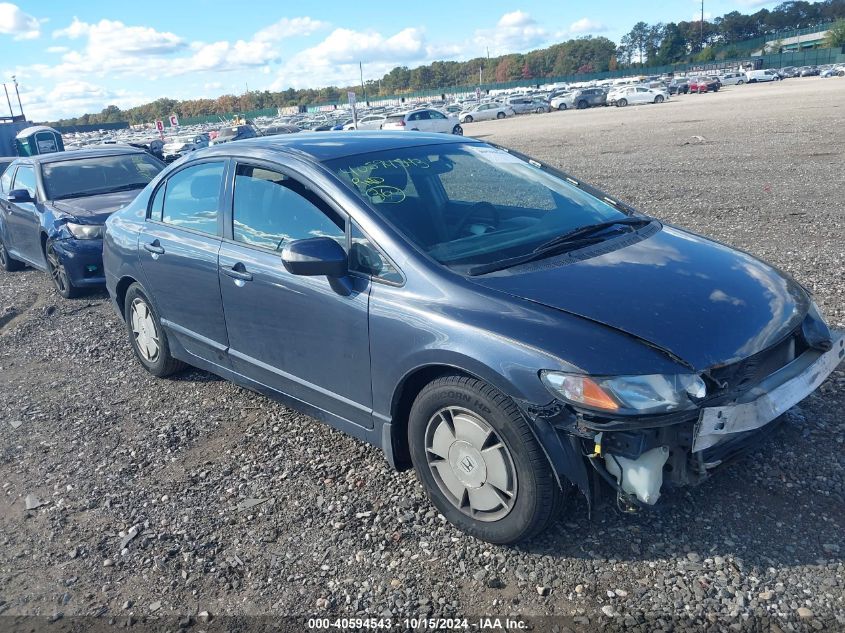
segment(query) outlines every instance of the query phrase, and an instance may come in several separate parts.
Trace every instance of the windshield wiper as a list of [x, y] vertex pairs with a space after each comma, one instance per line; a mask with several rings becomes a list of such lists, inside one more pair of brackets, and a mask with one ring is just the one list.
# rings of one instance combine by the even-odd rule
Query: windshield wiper
[[600, 232], [607, 228], [619, 225], [632, 227], [645, 225], [651, 222], [652, 218], [640, 216], [630, 217], [619, 218], [576, 228], [553, 238], [534, 249], [534, 254], [562, 244], [568, 244], [579, 240], [580, 239]]
[[138, 189], [145, 187], [148, 183], [129, 183], [122, 185], [118, 186], [101, 191], [96, 192], [90, 195], [95, 195], [108, 193], [112, 193], [131, 190]]
[[576, 228], [545, 242], [530, 252], [525, 254], [514, 257], [475, 266], [467, 270], [470, 277], [489, 273], [537, 260], [551, 255], [565, 252], [604, 241], [608, 236], [598, 236], [594, 234], [616, 225], [628, 226], [632, 227], [649, 224], [653, 219], [646, 217], [639, 216], [621, 218]]

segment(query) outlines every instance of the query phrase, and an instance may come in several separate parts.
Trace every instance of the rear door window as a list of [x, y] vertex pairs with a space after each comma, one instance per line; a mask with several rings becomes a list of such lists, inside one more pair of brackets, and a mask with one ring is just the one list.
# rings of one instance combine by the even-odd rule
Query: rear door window
[[[225, 163], [221, 161], [197, 164], [178, 171], [167, 180], [163, 193], [160, 221], [177, 227], [214, 235], [218, 234], [218, 220], [219, 198], [224, 173]], [[158, 212], [155, 207], [161, 187], [153, 201], [152, 214]], [[150, 215], [152, 219], [159, 219], [154, 215]]]

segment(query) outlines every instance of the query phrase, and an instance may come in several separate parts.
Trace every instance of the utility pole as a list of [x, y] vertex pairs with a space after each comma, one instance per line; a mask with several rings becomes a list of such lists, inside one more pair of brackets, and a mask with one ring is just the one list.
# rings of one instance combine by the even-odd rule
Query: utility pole
[[481, 85], [482, 81], [482, 67], [479, 67], [479, 86]]
[[359, 61], [359, 68], [361, 85], [364, 104], [366, 105], [367, 102], [366, 93], [363, 77], [362, 63], [363, 62]]
[[16, 76], [12, 74], [12, 78], [15, 88], [15, 90], [19, 106], [21, 112], [21, 116], [25, 119], [18, 88], [18, 84], [16, 80]]
[[701, 12], [700, 31], [701, 49], [703, 52], [704, 46], [704, 0], [701, 0]]
[[4, 88], [10, 113], [11, 116], [14, 117], [14, 113], [12, 107], [7, 86], [6, 83], [3, 83]]

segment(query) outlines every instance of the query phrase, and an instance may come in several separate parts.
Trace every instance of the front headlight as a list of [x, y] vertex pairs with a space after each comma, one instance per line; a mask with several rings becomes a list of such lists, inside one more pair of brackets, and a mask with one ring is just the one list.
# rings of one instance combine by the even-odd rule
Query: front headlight
[[558, 397], [573, 404], [588, 408], [625, 415], [665, 413], [696, 408], [695, 400], [706, 396], [706, 384], [700, 376], [693, 374], [663, 375], [659, 374], [606, 377], [590, 377], [584, 375], [550, 371], [543, 371], [540, 376], [545, 385]]
[[67, 222], [65, 225], [72, 236], [78, 239], [97, 239], [103, 237], [103, 225], [86, 225]]

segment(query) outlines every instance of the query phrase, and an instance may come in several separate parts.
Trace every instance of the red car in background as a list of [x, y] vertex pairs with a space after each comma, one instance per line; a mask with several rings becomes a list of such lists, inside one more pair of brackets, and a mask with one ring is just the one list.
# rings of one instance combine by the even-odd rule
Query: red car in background
[[717, 78], [699, 77], [689, 79], [689, 92], [691, 93], [717, 92], [721, 87], [721, 83]]

